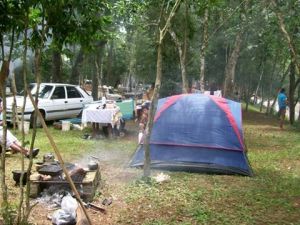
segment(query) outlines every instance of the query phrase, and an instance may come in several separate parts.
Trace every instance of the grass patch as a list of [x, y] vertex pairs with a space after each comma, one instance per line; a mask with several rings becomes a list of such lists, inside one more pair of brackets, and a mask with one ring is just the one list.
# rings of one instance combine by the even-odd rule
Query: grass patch
[[[300, 218], [300, 148], [299, 129], [288, 125], [284, 131], [280, 131], [277, 117], [268, 117], [256, 111], [245, 112], [243, 119], [244, 133], [248, 149], [248, 157], [254, 171], [255, 177], [198, 174], [194, 173], [166, 172], [170, 176], [170, 180], [160, 183], [154, 181], [146, 182], [141, 179], [130, 179], [132, 171], [127, 168], [129, 160], [136, 147], [136, 127], [132, 126], [129, 134], [126, 138], [110, 140], [106, 139], [95, 141], [82, 139], [83, 132], [79, 131], [62, 132], [51, 128], [50, 130], [64, 158], [68, 161], [77, 160], [90, 155], [95, 155], [100, 157], [103, 169], [102, 176], [104, 183], [104, 190], [100, 190], [96, 197], [100, 201], [104, 194], [114, 196], [114, 201], [109, 212], [109, 216], [97, 217], [97, 224], [101, 220], [104, 224], [167, 225], [225, 224], [232, 225], [299, 224]], [[41, 155], [53, 151], [44, 133], [39, 128], [36, 145], [41, 148]], [[9, 167], [13, 167], [16, 157], [14, 156], [8, 160]], [[136, 174], [142, 175], [142, 170], [133, 170]], [[154, 175], [160, 171], [151, 171]]]

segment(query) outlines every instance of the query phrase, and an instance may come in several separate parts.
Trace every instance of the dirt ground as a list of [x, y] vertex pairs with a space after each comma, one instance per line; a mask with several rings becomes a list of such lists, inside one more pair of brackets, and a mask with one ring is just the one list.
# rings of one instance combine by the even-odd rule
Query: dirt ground
[[[96, 196], [93, 202], [96, 205], [100, 206], [106, 210], [106, 214], [99, 212], [97, 212], [91, 209], [87, 209], [88, 212], [93, 224], [102, 224], [111, 225], [118, 224], [117, 220], [120, 213], [122, 209], [126, 208], [126, 204], [123, 198], [122, 191], [123, 185], [132, 180], [137, 176], [137, 171], [126, 170], [112, 166], [107, 162], [101, 166], [101, 175], [103, 179], [100, 184], [98, 190], [100, 194]], [[52, 215], [55, 210], [48, 208], [47, 204], [40, 203], [36, 206], [35, 206], [32, 212], [31, 220], [34, 224], [39, 225], [52, 224], [48, 217]], [[108, 206], [103, 205], [102, 202], [105, 199], [112, 199], [112, 203]]]
[[[101, 163], [100, 167], [101, 179], [94, 199], [92, 203], [106, 209], [106, 214], [91, 209], [87, 209], [89, 215], [94, 225], [95, 224], [104, 224], [109, 225], [118, 224], [118, 218], [121, 212], [126, 206], [122, 192], [124, 185], [142, 175], [142, 170], [133, 169], [128, 167], [128, 164], [131, 154], [122, 151], [122, 149], [107, 149], [105, 152], [102, 148], [101, 153], [93, 152], [90, 154], [99, 158], [100, 158]], [[50, 219], [53, 213], [56, 209], [51, 208], [49, 204], [38, 202], [33, 209], [30, 218], [31, 224], [40, 225], [52, 224]], [[136, 126], [134, 122], [127, 125], [128, 133], [123, 139], [131, 140], [133, 141], [137, 139], [136, 134]], [[9, 188], [9, 196], [19, 196], [19, 188], [14, 183], [11, 176], [7, 177], [7, 185], [14, 188]], [[13, 168], [13, 164], [17, 162], [17, 157], [13, 156], [8, 156], [7, 163], [12, 164], [7, 166], [7, 168]], [[110, 205], [103, 205], [102, 203], [105, 198], [113, 201]], [[11, 174], [11, 171], [7, 171], [7, 174]], [[32, 203], [36, 202], [33, 198]], [[83, 157], [88, 158], [85, 154]]]

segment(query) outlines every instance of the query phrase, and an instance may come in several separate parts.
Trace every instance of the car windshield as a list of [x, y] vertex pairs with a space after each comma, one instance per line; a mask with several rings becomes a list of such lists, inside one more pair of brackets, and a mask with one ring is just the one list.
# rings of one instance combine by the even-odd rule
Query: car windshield
[[54, 86], [46, 85], [45, 86], [41, 86], [40, 89], [39, 94], [39, 98], [41, 98], [45, 99], [49, 98], [50, 95], [52, 91], [53, 87]]
[[[48, 85], [40, 85], [39, 94], [39, 98], [45, 99], [49, 98], [50, 95], [52, 91], [53, 87], [54, 86]], [[34, 84], [29, 84], [29, 88], [31, 91], [32, 96], [35, 96], [37, 87], [37, 85], [33, 83]], [[24, 91], [23, 89], [19, 94], [19, 95], [23, 95]]]

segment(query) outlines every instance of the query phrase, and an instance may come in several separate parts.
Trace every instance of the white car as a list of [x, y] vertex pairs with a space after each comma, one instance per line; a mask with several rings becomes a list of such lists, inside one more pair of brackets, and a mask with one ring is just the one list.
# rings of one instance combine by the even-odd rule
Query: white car
[[[78, 86], [74, 85], [57, 83], [41, 83], [40, 86], [39, 92], [38, 107], [43, 116], [46, 121], [53, 120], [63, 119], [68, 118], [73, 118], [79, 115], [85, 104], [92, 102], [93, 98], [82, 89]], [[30, 121], [32, 123], [34, 115], [34, 108], [28, 96], [26, 103], [24, 111], [24, 120]], [[7, 97], [7, 121], [12, 121], [12, 113], [13, 97]], [[24, 96], [16, 96], [16, 103], [18, 115], [20, 118], [21, 114], [24, 100]], [[35, 83], [30, 84], [31, 93], [33, 96], [36, 94], [37, 84]], [[40, 126], [40, 121], [38, 121], [36, 125]]]
[[108, 100], [112, 100], [117, 101], [122, 99], [122, 96], [116, 93], [114, 93], [113, 87], [104, 85], [103, 86], [99, 86], [98, 89], [98, 95], [100, 100], [104, 95], [107, 99]]

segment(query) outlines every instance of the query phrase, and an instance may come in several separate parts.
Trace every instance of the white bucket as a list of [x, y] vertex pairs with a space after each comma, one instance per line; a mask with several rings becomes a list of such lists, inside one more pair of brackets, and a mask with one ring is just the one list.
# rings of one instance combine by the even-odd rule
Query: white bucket
[[71, 125], [70, 121], [62, 121], [62, 131], [69, 131], [70, 129], [70, 125]]
[[24, 121], [24, 133], [27, 134], [29, 133], [30, 123], [29, 121]]
[[[24, 133], [27, 134], [29, 133], [30, 123], [29, 121], [24, 121]], [[22, 122], [18, 122], [18, 129], [21, 133], [22, 131]]]

